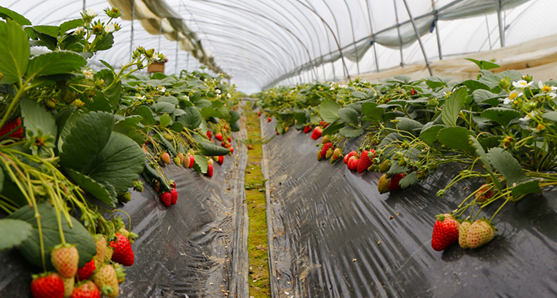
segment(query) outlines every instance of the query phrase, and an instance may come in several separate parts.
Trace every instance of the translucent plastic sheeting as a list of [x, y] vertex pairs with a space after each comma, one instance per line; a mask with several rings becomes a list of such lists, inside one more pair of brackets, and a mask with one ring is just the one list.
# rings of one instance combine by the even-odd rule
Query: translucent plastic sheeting
[[[208, 63], [210, 73], [223, 72], [230, 75], [243, 91], [253, 92], [267, 86], [324, 80], [341, 80], [353, 76], [424, 61], [424, 56], [416, 40], [416, 36], [403, 0], [148, 0], [133, 0], [137, 4], [133, 40], [129, 12], [132, 0], [112, 0], [113, 5], [121, 5], [125, 13], [122, 30], [116, 33], [114, 49], [100, 53], [91, 60], [94, 68], [102, 68], [101, 59], [117, 66], [128, 61], [131, 55], [130, 50], [140, 45], [162, 51], [168, 56], [167, 73], [176, 73], [183, 69], [194, 70]], [[553, 12], [557, 9], [557, 1], [550, 0], [407, 0], [409, 11], [415, 19], [417, 28], [422, 37], [426, 56], [433, 60], [452, 55], [480, 52], [501, 47], [499, 22], [508, 47], [527, 41], [557, 33]], [[84, 3], [98, 12], [110, 5], [107, 0], [2, 0], [0, 4], [27, 16], [35, 24], [53, 25], [78, 17]], [[501, 2], [501, 19], [496, 13]], [[345, 59], [341, 59], [340, 48]]]
[[[222, 167], [215, 163], [214, 174], [212, 178], [205, 177], [190, 169], [168, 165], [165, 171], [170, 179], [176, 182], [179, 197], [176, 205], [167, 208], [162, 205], [156, 192], [144, 181], [145, 188], [142, 193], [132, 192], [132, 200], [119, 208], [131, 215], [132, 227], [131, 231], [140, 235], [132, 245], [136, 262], [130, 267], [126, 267], [126, 281], [120, 285], [120, 297], [136, 298], [141, 297], [223, 297], [224, 293], [232, 297], [248, 297], [248, 271], [247, 242], [248, 222], [243, 179], [247, 160], [247, 150], [245, 146], [234, 141], [235, 152], [231, 157], [227, 157]], [[0, 252], [0, 297], [31, 297], [30, 287], [31, 273], [37, 271], [16, 250]], [[245, 129], [235, 137], [246, 138]], [[127, 227], [128, 222], [126, 214], [116, 214], [122, 216]]]
[[[557, 191], [553, 190], [541, 195], [531, 196], [520, 202], [508, 204], [495, 218], [494, 223], [499, 230], [492, 242], [473, 250], [463, 250], [456, 243], [443, 252], [434, 251], [430, 244], [435, 215], [455, 210], [458, 204], [483, 182], [478, 181], [457, 183], [442, 199], [436, 196], [437, 189], [445, 187], [459, 167], [443, 167], [430, 177], [407, 190], [380, 195], [377, 190], [378, 173], [356, 174], [347, 170], [342, 160], [331, 166], [328, 161], [316, 162], [316, 143], [308, 135], [292, 130], [264, 145], [264, 173], [266, 172], [268, 196], [269, 246], [272, 294], [274, 298], [283, 297], [553, 297], [557, 295], [557, 210]], [[265, 139], [274, 135], [275, 120], [270, 123], [262, 119], [262, 134]], [[485, 214], [489, 219], [500, 205], [486, 207]], [[350, 143], [345, 146], [345, 153], [356, 148], [358, 144]]]

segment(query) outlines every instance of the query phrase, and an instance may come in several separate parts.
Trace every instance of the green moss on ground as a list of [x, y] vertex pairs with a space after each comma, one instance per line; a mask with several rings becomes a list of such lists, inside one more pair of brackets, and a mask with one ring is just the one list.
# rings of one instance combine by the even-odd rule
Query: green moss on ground
[[[250, 270], [249, 277], [249, 281], [250, 297], [260, 298], [261, 297], [271, 297], [268, 261], [268, 248], [266, 206], [266, 200], [264, 184], [264, 178], [261, 170], [262, 146], [260, 142], [254, 142], [252, 150], [248, 150], [248, 159], [245, 176], [246, 196], [248, 209], [249, 223], [248, 249]], [[261, 132], [259, 119], [256, 112], [246, 112], [246, 127], [248, 135], [248, 139], [261, 140]]]

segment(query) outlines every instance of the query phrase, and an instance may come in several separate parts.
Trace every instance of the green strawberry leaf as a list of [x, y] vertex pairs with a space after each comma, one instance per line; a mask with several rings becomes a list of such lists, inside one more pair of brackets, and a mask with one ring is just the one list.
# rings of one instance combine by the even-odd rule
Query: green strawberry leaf
[[481, 69], [489, 70], [490, 69], [500, 68], [501, 66], [492, 62], [483, 60], [478, 60], [470, 58], [465, 58], [465, 60], [468, 60], [475, 63]]
[[160, 117], [159, 122], [162, 127], [166, 127], [170, 125], [172, 121], [172, 120], [168, 113], [165, 113]]
[[207, 160], [204, 155], [199, 154], [195, 154], [194, 157], [195, 162], [193, 168], [198, 172], [202, 174], [206, 174], [208, 170], [208, 165]]
[[332, 135], [338, 132], [338, 131], [344, 127], [344, 123], [341, 122], [340, 119], [336, 121], [329, 124], [322, 132], [322, 136], [328, 135]]
[[142, 118], [141, 124], [148, 126], [152, 126], [156, 124], [156, 121], [155, 121], [151, 111], [148, 107], [144, 106], [140, 106], [135, 112], [134, 114], [137, 115], [141, 116]]
[[55, 138], [57, 137], [58, 129], [55, 119], [52, 113], [48, 112], [45, 107], [32, 100], [25, 96], [24, 96], [20, 103], [21, 112], [23, 119], [23, 125], [27, 131], [32, 131], [34, 136], [38, 136], [38, 131], [41, 130], [43, 135], [49, 134], [51, 136]]
[[[24, 221], [30, 224], [33, 228], [30, 236], [19, 246], [19, 250], [25, 257], [30, 262], [40, 268], [42, 268], [42, 260], [41, 256], [44, 253], [47, 270], [54, 270], [50, 260], [50, 250], [55, 246], [61, 243], [57, 218], [55, 209], [46, 203], [40, 203], [37, 207], [41, 216], [40, 219], [44, 244], [44, 250], [41, 255], [40, 243], [37, 221], [34, 209], [27, 206], [22, 207], [8, 217], [10, 219], [16, 219]], [[77, 219], [70, 217], [73, 226], [71, 229], [66, 220], [62, 217], [62, 228], [66, 242], [71, 244], [75, 244], [79, 254], [79, 262], [78, 266], [82, 267], [93, 258], [97, 251], [95, 243], [93, 238], [88, 231]]]
[[323, 119], [325, 121], [329, 123], [332, 123], [339, 119], [338, 112], [339, 109], [341, 108], [339, 104], [332, 100], [325, 100], [319, 105], [319, 109], [320, 115]]
[[91, 194], [101, 201], [110, 206], [115, 207], [117, 202], [116, 196], [117, 195], [112, 185], [104, 185], [99, 183], [90, 177], [73, 170], [69, 169], [65, 169], [68, 176], [71, 179], [84, 190]]
[[533, 180], [531, 181], [523, 182], [517, 185], [513, 188], [512, 193], [513, 197], [516, 198], [522, 195], [534, 193], [541, 193], [542, 191], [539, 185], [539, 181], [537, 180]]
[[29, 61], [30, 49], [27, 35], [20, 25], [15, 21], [9, 19], [5, 22], [0, 22], [0, 40], [3, 40], [0, 44], [0, 71], [3, 75], [3, 79], [0, 79], [0, 84], [12, 84], [20, 81], [21, 78], [27, 69]]
[[475, 149], [469, 142], [469, 135], [472, 135], [472, 132], [465, 128], [461, 127], [450, 127], [439, 130], [438, 137], [439, 142], [449, 148], [459, 150], [470, 155], [475, 155]]
[[215, 145], [213, 143], [207, 142], [200, 142], [200, 153], [206, 156], [222, 156], [226, 155], [230, 153], [230, 150], [226, 148]]
[[185, 128], [187, 128], [191, 130], [196, 128], [201, 124], [202, 120], [202, 116], [198, 109], [194, 106], [190, 106], [190, 107], [183, 108], [186, 113], [187, 114], [183, 114], [178, 117], [177, 121], [183, 124]]
[[446, 126], [456, 126], [456, 122], [460, 111], [464, 106], [466, 101], [467, 93], [466, 88], [462, 87], [453, 92], [446, 101], [443, 106], [441, 114], [443, 122]]
[[160, 114], [166, 113], [171, 114], [176, 109], [175, 105], [167, 102], [157, 102], [152, 106], [155, 113]]
[[438, 132], [446, 126], [443, 125], [430, 125], [430, 126], [426, 128], [425, 126], [419, 136], [423, 141], [430, 145], [434, 145], [432, 144], [437, 141]]
[[28, 222], [20, 220], [14, 219], [2, 219], [0, 222], [0, 234], [3, 235], [0, 239], [0, 251], [18, 246], [29, 237], [31, 236], [32, 232], [32, 226]]
[[355, 138], [360, 136], [364, 133], [364, 129], [360, 128], [355, 128], [350, 126], [346, 126], [341, 129], [340, 129], [339, 133], [343, 136], [349, 138]]
[[176, 97], [172, 96], [162, 96], [157, 99], [157, 102], [166, 102], [170, 103], [174, 105], [178, 105], [179, 104], [179, 100]]
[[358, 117], [358, 113], [355, 109], [349, 108], [342, 108], [338, 110], [338, 114], [340, 118], [344, 123], [351, 124], [355, 126], [359, 125]]
[[65, 51], [57, 51], [39, 55], [30, 60], [27, 70], [26, 75], [28, 78], [35, 77], [69, 73], [80, 70], [86, 63], [86, 60], [81, 56], [73, 52]]
[[415, 184], [418, 180], [417, 175], [417, 171], [416, 173], [415, 171], [408, 174], [403, 178], [399, 181], [399, 184], [403, 190]]
[[500, 124], [506, 128], [513, 119], [519, 118], [522, 114], [515, 110], [506, 108], [498, 107], [490, 108], [483, 111], [481, 114], [482, 117], [492, 120]]
[[145, 134], [141, 133], [140, 130], [139, 124], [142, 120], [142, 116], [133, 115], [135, 116], [129, 116], [115, 123], [113, 131], [121, 133], [125, 135], [135, 141], [138, 145], [142, 146], [145, 142], [146, 138]]
[[493, 148], [488, 151], [487, 156], [490, 162], [495, 169], [502, 175], [507, 179], [507, 185], [510, 187], [515, 185], [513, 184], [519, 184], [530, 181], [527, 177], [524, 171], [518, 161], [508, 152], [501, 148]]
[[362, 114], [368, 117], [373, 121], [377, 123], [378, 122], [382, 122], [382, 116], [385, 112], [385, 109], [381, 108], [378, 108], [378, 104], [373, 102], [367, 102], [363, 104], [362, 105]]
[[557, 111], [553, 111], [551, 112], [545, 113], [541, 116], [545, 119], [555, 122], [557, 122]]

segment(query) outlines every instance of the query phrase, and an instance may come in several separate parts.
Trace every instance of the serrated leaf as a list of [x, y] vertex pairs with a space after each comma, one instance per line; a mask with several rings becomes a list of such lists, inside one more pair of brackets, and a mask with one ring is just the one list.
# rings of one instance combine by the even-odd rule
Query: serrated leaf
[[113, 187], [108, 187], [99, 183], [90, 177], [80, 173], [71, 169], [65, 169], [66, 172], [69, 178], [73, 181], [83, 189], [101, 201], [110, 206], [114, 207], [117, 202], [116, 193]]
[[460, 110], [463, 108], [466, 101], [467, 92], [466, 88], [462, 87], [453, 92], [446, 101], [442, 108], [441, 116], [443, 121], [446, 126], [456, 126], [456, 124]]
[[508, 186], [513, 186], [515, 183], [518, 184], [525, 182], [529, 180], [523, 170], [519, 163], [510, 153], [506, 151], [501, 148], [493, 148], [488, 151], [487, 155], [490, 162], [495, 169], [502, 175], [507, 179]]
[[468, 136], [473, 134], [468, 129], [461, 127], [449, 127], [440, 130], [438, 134], [438, 138], [439, 142], [449, 148], [459, 150], [472, 155], [475, 153], [475, 148], [471, 145], [470, 145]]
[[522, 195], [536, 193], [542, 193], [538, 180], [531, 180], [533, 181], [523, 182], [518, 184], [513, 188], [512, 193], [513, 198], [517, 198]]
[[374, 120], [374, 122], [381, 122], [382, 120], [382, 116], [385, 112], [385, 109], [381, 108], [379, 108], [377, 103], [371, 102], [367, 102], [363, 104], [362, 105], [362, 114]]
[[5, 7], [0, 6], [0, 17], [6, 20], [7, 18], [11, 19], [16, 22], [21, 26], [27, 26], [32, 25], [30, 21], [22, 15]]
[[465, 58], [465, 60], [468, 60], [475, 63], [480, 69], [484, 69], [487, 70], [491, 69], [500, 68], [500, 65], [494, 63], [489, 61], [472, 59], [473, 58]]
[[183, 131], [184, 127], [182, 123], [178, 122], [174, 122], [170, 127], [171, 130], [177, 133], [179, 133]]
[[151, 110], [148, 107], [144, 106], [140, 106], [135, 112], [134, 114], [142, 117], [141, 124], [149, 126], [155, 125], [157, 123], [156, 122], [153, 117]]
[[241, 117], [240, 115], [237, 111], [233, 110], [229, 110], [230, 119], [229, 121], [231, 124], [237, 122], [240, 118]]
[[16, 21], [8, 20], [5, 22], [0, 22], [0, 40], [3, 40], [0, 44], [0, 72], [4, 77], [0, 80], [0, 84], [11, 84], [19, 81], [27, 69], [29, 61], [30, 51], [27, 35]]
[[60, 36], [64, 35], [66, 32], [70, 30], [78, 27], [83, 26], [84, 22], [82, 18], [78, 19], [76, 19], [67, 21], [61, 24], [59, 27], [60, 28], [59, 33]]
[[418, 180], [417, 175], [417, 171], [416, 173], [415, 171], [408, 174], [403, 178], [399, 181], [399, 184], [403, 190], [415, 184]]
[[[50, 250], [55, 246], [61, 243], [60, 239], [59, 228], [55, 209], [46, 203], [42, 203], [37, 205], [41, 218], [40, 217], [44, 244], [44, 251], [41, 253], [39, 235], [34, 209], [27, 206], [22, 207], [8, 217], [10, 219], [17, 219], [22, 220], [28, 223], [33, 227], [32, 234], [20, 245], [19, 250], [29, 262], [42, 269], [42, 260], [41, 255], [45, 256], [47, 270], [54, 270], [50, 260]], [[81, 223], [73, 217], [70, 217], [73, 227], [71, 229], [65, 219], [62, 220], [62, 227], [66, 243], [75, 244], [79, 254], [79, 262], [78, 266], [82, 267], [93, 258], [97, 251], [94, 239]]]
[[475, 151], [477, 157], [478, 156], [480, 160], [483, 164], [486, 170], [490, 175], [496, 187], [499, 191], [500, 192], [502, 192], [502, 187], [498, 179], [495, 175], [490, 164], [488, 157], [485, 152], [483, 147], [472, 134], [469, 136], [470, 144], [474, 147]]
[[218, 146], [212, 143], [206, 142], [200, 142], [200, 153], [206, 156], [222, 156], [226, 155], [230, 153], [230, 150], [226, 148]]
[[54, 117], [51, 113], [47, 111], [45, 107], [32, 100], [25, 96], [22, 99], [20, 103], [21, 112], [23, 119], [23, 125], [27, 131], [33, 132], [34, 136], [38, 136], [38, 131], [41, 130], [43, 135], [49, 134], [51, 136], [55, 138], [57, 137], [57, 130], [58, 128]]
[[497, 147], [499, 146], [501, 142], [502, 136], [494, 136], [492, 137], [488, 137], [481, 140], [479, 142], [485, 150], [488, 150], [492, 148]]
[[506, 128], [513, 119], [519, 118], [522, 114], [515, 110], [506, 108], [498, 107], [490, 108], [483, 111], [481, 114], [482, 117], [492, 120], [500, 124]]
[[16, 219], [2, 219], [0, 222], [0, 235], [3, 235], [0, 238], [0, 251], [13, 248], [19, 245], [32, 235], [32, 226], [28, 222]]
[[432, 125], [427, 128], [423, 130], [422, 131], [419, 136], [423, 141], [430, 145], [431, 145], [436, 141], [437, 141], [438, 132], [446, 126], [443, 125]]
[[400, 141], [403, 140], [403, 137], [397, 133], [391, 133], [384, 138], [381, 141], [378, 146], [379, 149], [382, 149], [392, 143], [396, 141]]
[[338, 114], [341, 120], [345, 123], [351, 124], [355, 126], [359, 126], [358, 120], [358, 116], [359, 116], [357, 111], [351, 108], [342, 108], [338, 110]]
[[552, 121], [557, 122], [557, 111], [553, 111], [551, 112], [545, 113], [541, 116], [545, 119]]
[[160, 118], [159, 122], [162, 127], [166, 127], [170, 125], [171, 121], [172, 121], [171, 118], [168, 113], [164, 113]]
[[190, 107], [183, 108], [186, 113], [187, 114], [180, 115], [177, 120], [179, 122], [183, 124], [185, 128], [187, 128], [191, 130], [196, 128], [201, 124], [202, 120], [202, 116], [198, 109], [196, 107], [192, 106]]
[[157, 102], [166, 102], [170, 103], [174, 105], [178, 105], [179, 104], [179, 100], [176, 97], [172, 96], [162, 96], [157, 99]]
[[420, 129], [424, 126], [421, 123], [415, 120], [404, 117], [398, 117], [394, 119], [399, 121], [395, 124], [397, 128], [401, 131], [405, 131], [410, 133], [414, 133], [415, 129]]
[[117, 122], [112, 130], [123, 134], [135, 141], [140, 146], [144, 144], [146, 140], [146, 136], [140, 130], [139, 124], [143, 117], [136, 115], [132, 116], [129, 116]]
[[466, 80], [461, 83], [470, 89], [468, 90], [471, 92], [473, 92], [477, 90], [490, 90], [491, 88], [487, 85], [479, 81], [475, 80]]
[[339, 120], [329, 124], [322, 132], [322, 135], [332, 135], [339, 131], [340, 129], [344, 127], [344, 123], [343, 123]]
[[499, 105], [500, 101], [499, 100], [502, 96], [499, 95], [491, 92], [487, 90], [478, 89], [473, 92], [473, 98], [476, 103], [481, 104], [489, 104], [493, 106], [495, 106]]
[[101, 51], [110, 49], [114, 43], [114, 40], [113, 33], [108, 33], [98, 42], [96, 44], [93, 50], [91, 51]]
[[65, 51], [57, 51], [36, 56], [29, 61], [29, 65], [26, 74], [28, 78], [32, 77], [45, 76], [57, 74], [71, 73], [80, 69], [86, 64], [86, 60], [81, 56], [73, 52]]
[[405, 166], [400, 166], [396, 160], [391, 166], [388, 172], [386, 172], [390, 175], [394, 175], [396, 174], [405, 173], [409, 171], [409, 170], [410, 169]]
[[362, 99], [367, 97], [367, 94], [363, 92], [357, 91], [353, 91], [355, 92], [351, 92], [351, 96], [353, 97]]
[[195, 162], [193, 168], [198, 172], [202, 174], [206, 174], [208, 170], [208, 165], [207, 160], [204, 155], [199, 154], [195, 154], [194, 157]]
[[159, 114], [167, 113], [170, 114], [176, 109], [175, 105], [167, 102], [158, 102], [153, 105], [153, 107], [154, 111]]
[[348, 126], [346, 126], [341, 129], [340, 130], [339, 132], [342, 136], [350, 138], [355, 138], [360, 136], [364, 133], [364, 129], [360, 128], [356, 128]]

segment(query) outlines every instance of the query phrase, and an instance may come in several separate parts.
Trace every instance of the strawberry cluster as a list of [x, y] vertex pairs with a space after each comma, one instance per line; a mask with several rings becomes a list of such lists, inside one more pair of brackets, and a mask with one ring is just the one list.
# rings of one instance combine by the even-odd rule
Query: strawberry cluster
[[134, 262], [134, 255], [131, 245], [137, 235], [122, 228], [115, 235], [115, 239], [108, 244], [105, 235], [98, 235], [94, 237], [97, 251], [96, 255], [82, 267], [78, 269], [79, 253], [75, 245], [67, 244], [62, 244], [55, 246], [50, 255], [51, 263], [57, 272], [48, 272], [34, 276], [31, 285], [31, 291], [34, 298], [61, 298], [65, 297], [78, 298], [100, 298], [101, 294], [107, 297], [116, 298], [119, 293], [119, 284], [125, 281], [124, 266], [131, 266]]

